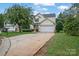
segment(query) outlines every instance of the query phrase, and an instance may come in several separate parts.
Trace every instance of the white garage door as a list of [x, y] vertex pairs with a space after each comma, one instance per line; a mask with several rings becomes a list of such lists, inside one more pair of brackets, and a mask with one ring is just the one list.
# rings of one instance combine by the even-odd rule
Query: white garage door
[[55, 27], [53, 26], [39, 26], [39, 31], [42, 32], [54, 32]]

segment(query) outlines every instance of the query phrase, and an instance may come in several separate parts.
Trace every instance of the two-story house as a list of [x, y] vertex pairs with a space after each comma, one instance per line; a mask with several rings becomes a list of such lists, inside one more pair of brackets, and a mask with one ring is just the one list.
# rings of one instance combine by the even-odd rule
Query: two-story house
[[56, 27], [55, 20], [56, 22], [55, 14], [42, 14], [38, 13], [38, 14], [34, 16], [34, 29], [39, 32], [55, 32], [55, 25]]

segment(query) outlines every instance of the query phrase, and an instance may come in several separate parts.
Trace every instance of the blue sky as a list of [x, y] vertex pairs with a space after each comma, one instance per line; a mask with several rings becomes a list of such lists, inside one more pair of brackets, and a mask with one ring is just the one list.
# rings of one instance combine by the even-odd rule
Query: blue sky
[[[27, 7], [32, 7], [34, 14], [40, 13], [44, 13], [42, 14], [47, 13], [55, 13], [57, 15], [61, 12], [65, 11], [63, 10], [66, 9], [67, 9], [73, 4], [69, 3], [19, 3], [19, 4], [24, 6]], [[16, 3], [0, 3], [0, 13], [4, 13], [5, 9], [9, 8], [10, 7], [14, 4]]]

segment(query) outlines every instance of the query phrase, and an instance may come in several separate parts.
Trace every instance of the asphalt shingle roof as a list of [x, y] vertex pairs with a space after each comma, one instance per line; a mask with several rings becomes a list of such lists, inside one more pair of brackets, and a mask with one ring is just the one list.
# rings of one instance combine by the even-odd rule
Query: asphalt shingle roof
[[55, 17], [57, 15], [53, 14], [41, 14], [45, 17]]

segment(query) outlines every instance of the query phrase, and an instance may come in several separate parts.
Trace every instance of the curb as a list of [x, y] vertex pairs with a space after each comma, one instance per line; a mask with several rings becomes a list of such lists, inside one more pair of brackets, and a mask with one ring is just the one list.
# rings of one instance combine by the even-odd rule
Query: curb
[[11, 45], [11, 43], [9, 39], [7, 38], [3, 39], [2, 38], [2, 43], [0, 47], [0, 56], [5, 56], [7, 53]]
[[36, 55], [45, 45], [48, 41], [52, 39], [55, 34], [49, 39], [49, 40], [42, 45], [39, 49], [33, 56], [37, 56]]

